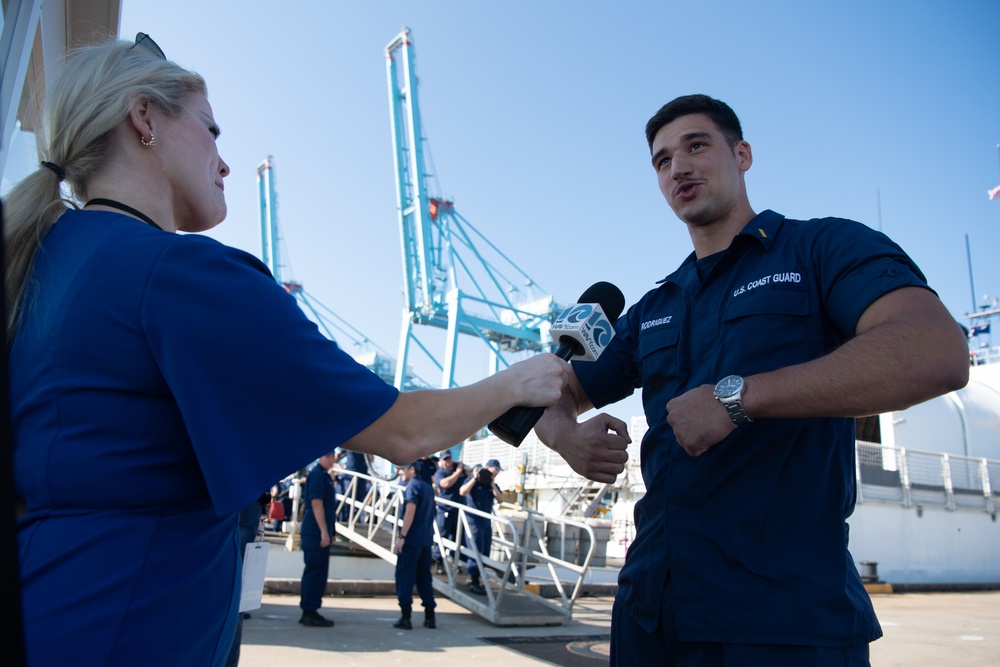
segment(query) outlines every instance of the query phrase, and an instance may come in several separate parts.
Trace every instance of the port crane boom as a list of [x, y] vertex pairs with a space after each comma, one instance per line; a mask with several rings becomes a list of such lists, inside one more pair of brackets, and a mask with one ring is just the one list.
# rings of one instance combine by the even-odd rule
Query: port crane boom
[[[355, 346], [352, 355], [358, 362], [367, 367], [388, 383], [396, 382], [397, 376], [395, 359], [362, 332], [306, 291], [301, 282], [284, 278], [280, 250], [277, 197], [275, 183], [275, 166], [273, 156], [268, 156], [257, 166], [257, 179], [261, 236], [261, 259], [268, 267], [277, 282], [296, 299], [300, 307], [328, 338], [335, 341], [347, 339]], [[402, 384], [396, 385], [405, 389], [428, 387], [428, 383], [415, 376], [408, 368], [403, 375]]]
[[[454, 202], [428, 193], [430, 177], [425, 164], [425, 142], [421, 121], [412, 35], [407, 27], [385, 47], [397, 198], [404, 281], [404, 309], [395, 385], [400, 386], [412, 343], [428, 354], [442, 372], [441, 387], [455, 386], [455, 367], [459, 334], [473, 335], [485, 342], [490, 351], [491, 371], [507, 364], [509, 353], [547, 351], [555, 348], [547, 329], [561, 310], [550, 295], [535, 295], [541, 288], [504, 253], [455, 210]], [[444, 361], [440, 364], [416, 337], [415, 326], [426, 326], [447, 331]]]

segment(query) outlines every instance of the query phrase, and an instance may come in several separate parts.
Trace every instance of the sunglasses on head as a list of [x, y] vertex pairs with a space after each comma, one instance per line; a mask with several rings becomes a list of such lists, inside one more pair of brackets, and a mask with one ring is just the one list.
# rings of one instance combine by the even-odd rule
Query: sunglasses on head
[[148, 34], [141, 32], [136, 34], [135, 42], [130, 49], [140, 46], [160, 58], [166, 60], [166, 56], [162, 50]]

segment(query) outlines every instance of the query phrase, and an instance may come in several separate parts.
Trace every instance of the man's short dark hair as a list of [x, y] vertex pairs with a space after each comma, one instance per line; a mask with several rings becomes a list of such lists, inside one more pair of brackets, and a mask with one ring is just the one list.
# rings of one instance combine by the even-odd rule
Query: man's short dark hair
[[738, 142], [744, 140], [740, 121], [734, 112], [726, 103], [702, 94], [695, 94], [678, 97], [661, 107], [647, 123], [645, 131], [648, 144], [651, 151], [654, 139], [659, 130], [666, 125], [683, 116], [695, 114], [703, 114], [709, 117], [723, 134], [731, 146], [735, 146]]

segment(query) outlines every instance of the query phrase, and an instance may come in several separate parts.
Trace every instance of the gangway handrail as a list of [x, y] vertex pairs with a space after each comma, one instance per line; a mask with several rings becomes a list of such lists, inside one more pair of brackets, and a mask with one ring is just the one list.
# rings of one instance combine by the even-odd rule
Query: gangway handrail
[[[435, 504], [459, 512], [455, 539], [444, 539], [435, 520], [433, 528], [434, 540], [444, 557], [445, 579], [434, 578], [435, 589], [495, 623], [507, 625], [516, 624], [502, 614], [504, 599], [514, 593], [530, 599], [564, 621], [571, 619], [573, 606], [581, 591], [596, 547], [596, 539], [592, 527], [585, 523], [503, 504], [498, 507], [503, 513], [485, 513], [463, 504], [435, 497]], [[350, 470], [338, 469], [336, 473], [350, 478], [343, 490], [337, 492], [336, 515], [341, 516], [342, 510], [347, 510], [346, 520], [336, 522], [335, 532], [394, 565], [397, 560], [394, 551], [403, 522], [403, 485]], [[568, 527], [574, 528], [589, 541], [580, 564], [566, 559], [566, 539], [558, 541], [559, 554], [552, 553], [552, 541], [547, 535], [548, 526], [555, 526], [564, 536]], [[484, 602], [462, 589], [458, 580], [460, 564], [475, 561], [483, 578], [486, 597]], [[473, 516], [490, 521], [493, 538], [491, 553], [481, 554], [465, 540], [471, 529], [470, 521]], [[541, 595], [541, 584], [553, 586], [559, 597], [558, 603]], [[369, 481], [368, 491], [359, 498], [360, 480]], [[571, 574], [567, 582], [562, 579], [566, 572]], [[487, 583], [496, 583], [496, 590]]]
[[[459, 510], [455, 539], [451, 540], [445, 539], [441, 534], [435, 521], [434, 533], [435, 539], [442, 554], [450, 553], [449, 558], [443, 560], [446, 575], [450, 586], [456, 589], [460, 556], [465, 556], [464, 561], [474, 560], [483, 580], [489, 609], [498, 609], [511, 584], [523, 591], [523, 580], [517, 577], [514, 568], [513, 547], [519, 543], [517, 526], [509, 519], [490, 513], [486, 513], [471, 507], [435, 497], [435, 503]], [[479, 517], [490, 521], [493, 542], [491, 546], [491, 554], [481, 554], [477, 549], [469, 547], [464, 537], [472, 532], [469, 517]], [[489, 579], [489, 569], [492, 569], [500, 575], [492, 578], [500, 583], [499, 590], [495, 595], [491, 587], [486, 583]], [[495, 559], [490, 556], [495, 549], [503, 556], [507, 557], [503, 560]], [[510, 531], [511, 539], [506, 538], [505, 528]]]
[[[522, 578], [526, 579], [529, 570], [527, 559], [530, 557], [547, 568], [564, 605], [571, 608], [579, 594], [593, 557], [597, 542], [594, 530], [589, 524], [564, 517], [557, 517], [506, 503], [501, 503], [502, 508], [526, 514], [526, 528], [523, 540], [518, 552], [521, 557], [521, 566]], [[565, 559], [565, 529], [568, 525], [586, 533], [588, 540], [588, 547], [581, 565]], [[548, 550], [548, 532], [546, 528], [550, 523], [560, 527], [561, 537], [560, 543], [561, 552], [558, 558], [551, 555]], [[576, 574], [575, 581], [570, 595], [566, 594], [556, 566]], [[536, 539], [539, 546], [538, 550], [531, 548]]]

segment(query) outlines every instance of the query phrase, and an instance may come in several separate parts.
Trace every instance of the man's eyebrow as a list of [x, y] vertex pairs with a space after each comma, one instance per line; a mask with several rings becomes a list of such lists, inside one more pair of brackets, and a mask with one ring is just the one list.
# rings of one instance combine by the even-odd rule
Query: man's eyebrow
[[[684, 144], [696, 139], [710, 139], [712, 136], [710, 132], [698, 130], [683, 134], [679, 139], [679, 144]], [[668, 152], [666, 147], [665, 146], [652, 155], [651, 160], [654, 167], [655, 167], [664, 154]]]
[[681, 143], [685, 143], [695, 139], [711, 138], [711, 133], [706, 131], [694, 131], [682, 135], [680, 139]]

